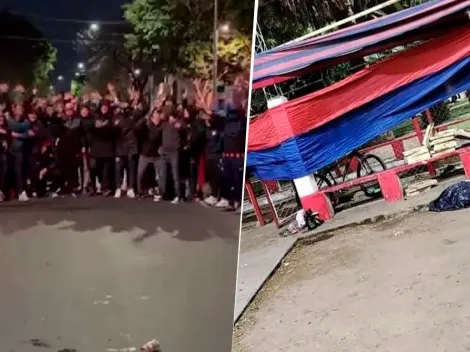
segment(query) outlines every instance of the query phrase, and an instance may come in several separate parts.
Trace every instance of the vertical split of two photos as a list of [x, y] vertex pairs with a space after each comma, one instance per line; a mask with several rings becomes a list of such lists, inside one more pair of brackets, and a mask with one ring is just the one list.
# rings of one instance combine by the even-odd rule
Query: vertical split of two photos
[[469, 168], [470, 66], [470, 2], [463, 0], [384, 1], [259, 1], [254, 53], [244, 201], [241, 232], [233, 352], [302, 351], [454, 351], [467, 349], [468, 293], [468, 247]]
[[188, 351], [199, 352], [231, 350], [247, 119], [254, 1], [196, 0], [121, 0], [68, 2], [58, 1], [4, 0], [0, 4], [0, 247], [0, 310], [4, 318], [0, 330], [0, 351], [28, 351], [79, 352]]
[[440, 213], [468, 207], [469, 143], [469, 0], [305, 1], [145, 0], [71, 3], [23, 0], [2, 2], [0, 14], [0, 64], [0, 282], [0, 309], [5, 315], [0, 333], [0, 346], [6, 351], [106, 352], [340, 351], [462, 350], [466, 348], [467, 255], [466, 212]]

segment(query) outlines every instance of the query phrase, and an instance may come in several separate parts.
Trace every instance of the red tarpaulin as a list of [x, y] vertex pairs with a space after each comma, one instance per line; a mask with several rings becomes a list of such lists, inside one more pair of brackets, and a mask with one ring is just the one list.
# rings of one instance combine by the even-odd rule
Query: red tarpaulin
[[297, 99], [287, 102], [269, 110], [250, 123], [248, 146], [248, 151], [255, 151], [274, 147], [292, 137], [297, 136], [315, 129], [351, 111], [423, 77], [437, 72], [470, 55], [470, 26], [465, 26], [458, 30], [451, 31], [446, 35], [423, 44], [363, 70], [332, 86]]

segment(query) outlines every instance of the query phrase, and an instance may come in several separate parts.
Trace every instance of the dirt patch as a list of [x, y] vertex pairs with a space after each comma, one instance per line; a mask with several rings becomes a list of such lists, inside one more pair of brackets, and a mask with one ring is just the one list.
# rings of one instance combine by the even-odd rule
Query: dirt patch
[[316, 350], [320, 351], [431, 350], [437, 345], [444, 346], [438, 351], [453, 350], [466, 350], [462, 343], [452, 346], [458, 341], [465, 341], [470, 313], [470, 284], [463, 284], [466, 277], [470, 283], [470, 261], [467, 254], [470, 247], [470, 237], [465, 230], [470, 224], [469, 211], [442, 214], [430, 213], [417, 213], [386, 220], [382, 222], [342, 229], [328, 240], [309, 245], [300, 244], [284, 259], [278, 271], [274, 274], [236, 325], [234, 331], [233, 352], [298, 351]]

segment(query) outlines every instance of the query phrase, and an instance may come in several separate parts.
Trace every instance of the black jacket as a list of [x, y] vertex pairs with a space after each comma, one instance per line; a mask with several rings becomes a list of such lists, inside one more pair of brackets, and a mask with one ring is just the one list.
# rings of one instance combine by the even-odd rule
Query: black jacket
[[40, 120], [42, 123], [44, 127], [45, 131], [45, 135], [47, 139], [54, 141], [60, 136], [63, 123], [63, 120], [54, 113], [54, 114], [50, 116], [51, 115], [43, 114], [39, 115]]
[[139, 144], [140, 154], [147, 157], [159, 157], [159, 150], [162, 144], [162, 125], [155, 125], [150, 121], [146, 119], [142, 119], [137, 123], [136, 128], [136, 133], [138, 138]]
[[112, 158], [114, 155], [114, 131], [111, 116], [107, 115], [98, 114], [94, 119], [94, 125], [91, 131], [90, 142], [91, 142], [90, 149], [90, 156], [94, 158]]
[[46, 132], [44, 125], [41, 121], [37, 120], [33, 122], [30, 121], [30, 129], [35, 134], [25, 142], [25, 153], [28, 155], [36, 156], [40, 154], [41, 148], [47, 137]]
[[138, 143], [137, 136], [135, 132], [136, 122], [136, 118], [128, 110], [123, 113], [113, 117], [113, 125], [115, 137], [115, 152], [116, 156], [123, 157], [138, 154]]
[[224, 148], [223, 141], [223, 135], [221, 127], [216, 124], [211, 124], [206, 131], [206, 157], [212, 159], [216, 159], [220, 158]]
[[200, 119], [195, 119], [186, 125], [186, 129], [188, 136], [189, 148], [189, 152], [192, 158], [198, 158], [204, 153], [206, 142], [206, 126], [204, 121]]
[[0, 155], [4, 154], [8, 151], [11, 140], [11, 136], [7, 126], [6, 123], [2, 126], [0, 126], [0, 128], [6, 132], [7, 133], [0, 133]]
[[81, 128], [83, 133], [83, 146], [88, 150], [90, 149], [92, 142], [94, 126], [95, 126], [95, 119], [92, 114], [87, 117], [80, 117]]
[[57, 148], [58, 157], [61, 158], [75, 157], [80, 155], [82, 146], [84, 145], [84, 135], [80, 119], [81, 118], [75, 117], [64, 121], [60, 131]]
[[245, 116], [238, 112], [232, 111], [234, 112], [229, 113], [224, 122], [224, 130], [223, 139], [224, 153], [236, 153], [243, 154], [245, 150], [246, 133], [247, 123]]

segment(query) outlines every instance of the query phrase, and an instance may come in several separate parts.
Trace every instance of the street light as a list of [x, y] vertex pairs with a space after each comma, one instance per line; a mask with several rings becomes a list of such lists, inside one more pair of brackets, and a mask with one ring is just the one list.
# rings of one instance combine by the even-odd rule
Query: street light
[[139, 69], [135, 69], [134, 72], [135, 75], [138, 76], [141, 74], [141, 70]]
[[58, 78], [59, 81], [63, 81], [64, 77], [61, 75], [59, 75]]
[[228, 33], [230, 31], [230, 27], [229, 23], [226, 23], [222, 24], [219, 28], [220, 32], [224, 33]]
[[80, 73], [79, 72], [75, 72], [75, 76], [78, 77], [80, 76]]
[[84, 63], [80, 62], [79, 64], [78, 62], [78, 68], [81, 70], [83, 70], [85, 67]]
[[89, 28], [92, 32], [96, 32], [98, 31], [100, 27], [99, 27], [98, 23], [91, 23]]

